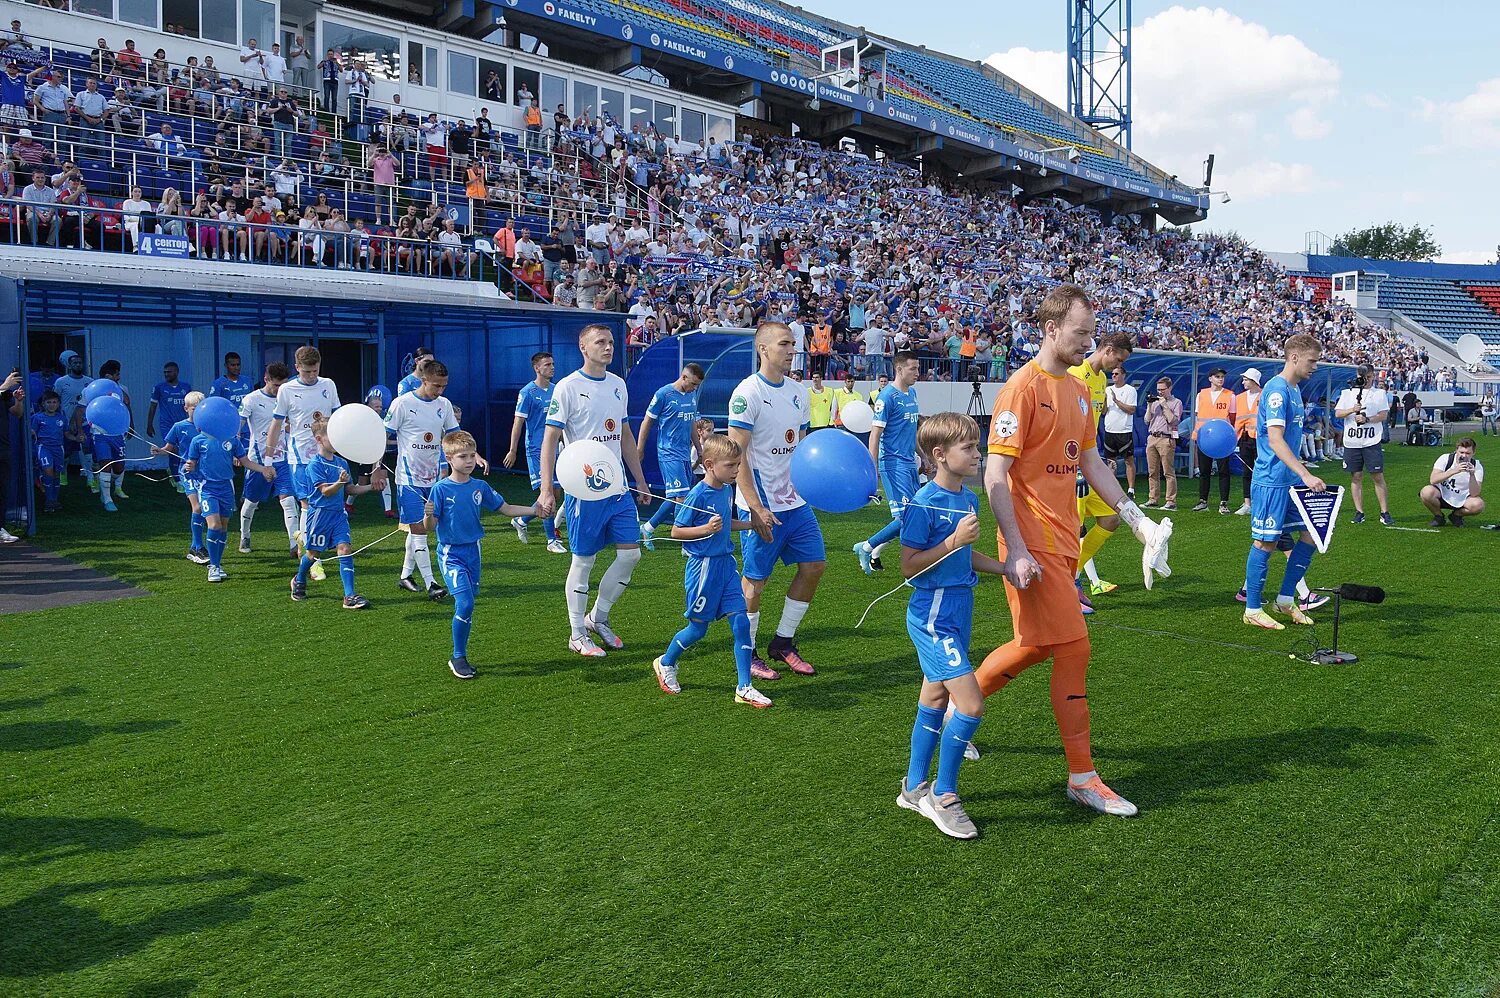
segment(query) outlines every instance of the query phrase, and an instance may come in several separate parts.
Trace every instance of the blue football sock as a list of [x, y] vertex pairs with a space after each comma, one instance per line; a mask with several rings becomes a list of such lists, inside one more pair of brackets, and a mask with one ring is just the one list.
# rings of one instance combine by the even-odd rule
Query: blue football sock
[[651, 530], [655, 530], [663, 520], [670, 519], [677, 505], [676, 501], [670, 500], [664, 500], [649, 520], [647, 524]]
[[308, 580], [308, 575], [315, 558], [309, 553], [304, 553], [301, 559], [296, 575], [297, 580], [305, 585]]
[[192, 550], [201, 550], [205, 548], [206, 519], [200, 511], [192, 514], [190, 519], [191, 541]]
[[669, 644], [668, 648], [661, 657], [664, 664], [670, 666], [676, 666], [683, 652], [704, 637], [709, 627], [705, 621], [689, 620], [685, 626], [675, 635]]
[[473, 594], [467, 588], [452, 592], [455, 603], [452, 625], [453, 643], [453, 658], [467, 658], [467, 646], [472, 626], [473, 613], [475, 602]]
[[934, 794], [940, 796], [946, 793], [956, 793], [958, 775], [965, 751], [981, 722], [981, 718], [968, 715], [955, 709], [944, 730], [939, 755], [937, 775], [933, 788]]
[[1301, 540], [1294, 548], [1290, 556], [1280, 591], [1280, 596], [1287, 600], [1295, 599], [1297, 584], [1303, 580], [1309, 568], [1311, 561], [1316, 550], [1315, 546]]
[[873, 549], [894, 540], [899, 536], [902, 522], [898, 519], [893, 519], [886, 526], [870, 537], [866, 543]]
[[557, 532], [553, 517], [542, 517], [545, 537], [549, 542], [557, 540]]
[[58, 503], [59, 480], [57, 477], [44, 475], [43, 480], [44, 498], [47, 505], [52, 505]]
[[1247, 558], [1245, 586], [1247, 612], [1262, 609], [1262, 598], [1271, 552], [1252, 544]]
[[355, 584], [355, 569], [352, 555], [339, 555], [340, 574], [345, 596], [350, 597], [356, 595]]
[[207, 548], [211, 566], [220, 567], [227, 540], [227, 531], [209, 529], [207, 533]]
[[907, 789], [913, 789], [927, 780], [933, 757], [937, 750], [942, 733], [944, 710], [919, 704], [917, 710], [911, 738], [911, 751], [906, 782]]
[[754, 643], [751, 637], [749, 618], [745, 612], [736, 612], [730, 616], [730, 623], [734, 641], [734, 651], [737, 674], [737, 689], [752, 685], [751, 669], [754, 650]]

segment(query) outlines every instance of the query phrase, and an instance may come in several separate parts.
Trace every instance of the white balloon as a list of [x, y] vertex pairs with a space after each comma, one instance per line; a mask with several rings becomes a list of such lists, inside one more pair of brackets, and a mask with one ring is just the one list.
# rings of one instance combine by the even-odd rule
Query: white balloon
[[862, 400], [854, 399], [845, 404], [840, 408], [839, 413], [843, 426], [852, 432], [860, 434], [870, 432], [872, 428], [874, 415], [873, 410], [870, 405]]
[[626, 491], [626, 480], [620, 459], [603, 443], [592, 440], [578, 440], [564, 447], [557, 458], [556, 478], [566, 493], [578, 499], [587, 501], [607, 499], [621, 495]]
[[1455, 344], [1455, 350], [1465, 365], [1473, 365], [1478, 363], [1483, 359], [1485, 352], [1485, 344], [1478, 334], [1468, 333], [1459, 337]]
[[348, 461], [363, 464], [376, 464], [383, 459], [386, 449], [387, 434], [383, 420], [370, 407], [360, 404], [340, 406], [328, 420], [328, 438], [335, 450]]

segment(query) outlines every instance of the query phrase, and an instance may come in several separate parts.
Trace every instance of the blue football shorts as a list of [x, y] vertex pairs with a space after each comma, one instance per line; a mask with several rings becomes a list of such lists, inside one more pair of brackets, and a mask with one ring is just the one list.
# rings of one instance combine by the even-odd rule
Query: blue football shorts
[[712, 557], [690, 556], [684, 571], [685, 608], [684, 617], [701, 621], [715, 621], [733, 613], [747, 611], [739, 573], [734, 558], [731, 554]]
[[564, 497], [564, 512], [569, 546], [572, 553], [585, 557], [594, 555], [607, 546], [636, 545], [640, 543], [640, 522], [632, 495], [628, 492], [608, 499], [582, 501], [571, 495]]
[[[753, 530], [743, 531], [742, 539], [743, 576], [758, 581], [769, 578], [777, 560], [786, 565], [825, 561], [826, 557], [823, 536], [812, 507], [806, 503], [799, 507], [774, 513], [781, 523], [773, 528], [771, 541], [765, 541]], [[736, 518], [749, 520], [749, 514], [741, 512]]]
[[907, 616], [907, 629], [916, 649], [921, 669], [925, 678], [933, 682], [943, 682], [971, 673], [973, 669], [969, 659], [969, 652], [975, 592], [971, 586], [915, 589], [909, 601]]

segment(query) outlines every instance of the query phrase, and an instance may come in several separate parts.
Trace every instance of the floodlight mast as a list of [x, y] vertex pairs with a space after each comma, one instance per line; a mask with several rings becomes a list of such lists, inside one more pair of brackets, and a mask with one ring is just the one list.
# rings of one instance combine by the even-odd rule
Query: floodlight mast
[[1064, 0], [1067, 4], [1068, 34], [1067, 45], [1068, 66], [1067, 95], [1069, 113], [1130, 150], [1132, 139], [1131, 89], [1132, 85], [1130, 40], [1132, 0]]

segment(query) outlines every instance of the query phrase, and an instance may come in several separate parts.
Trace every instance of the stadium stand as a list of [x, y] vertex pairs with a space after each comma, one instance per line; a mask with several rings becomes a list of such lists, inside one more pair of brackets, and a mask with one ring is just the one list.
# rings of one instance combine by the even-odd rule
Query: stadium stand
[[1463, 289], [1487, 307], [1498, 316], [1500, 316], [1500, 282], [1493, 283], [1473, 284], [1465, 284]]
[[1380, 283], [1379, 306], [1400, 311], [1447, 339], [1454, 340], [1466, 333], [1478, 334], [1489, 346], [1500, 346], [1500, 316], [1480, 298], [1452, 281], [1392, 276]]

